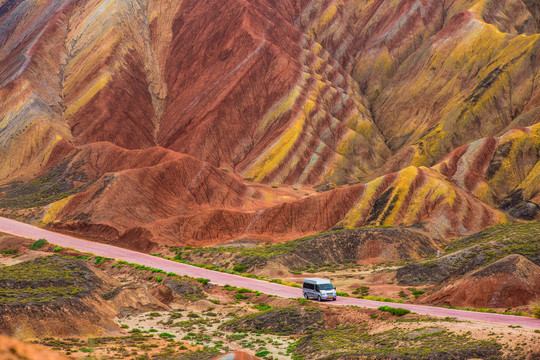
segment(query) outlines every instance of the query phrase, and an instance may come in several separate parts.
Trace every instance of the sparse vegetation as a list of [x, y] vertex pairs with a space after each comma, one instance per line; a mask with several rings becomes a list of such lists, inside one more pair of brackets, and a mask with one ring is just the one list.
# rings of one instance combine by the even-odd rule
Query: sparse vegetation
[[343, 325], [332, 329], [319, 331], [300, 339], [291, 349], [294, 359], [300, 360], [307, 359], [325, 359], [346, 357], [350, 355], [367, 357], [372, 356], [387, 358], [414, 359], [463, 359], [468, 358], [499, 359], [503, 356], [501, 350], [502, 346], [494, 341], [481, 341], [471, 339], [469, 335], [457, 335], [438, 327], [428, 327], [407, 331], [400, 329], [394, 329], [371, 335], [365, 325]]
[[369, 286], [360, 286], [359, 288], [355, 289], [352, 293], [355, 295], [363, 296], [368, 296], [369, 294]]
[[53, 302], [63, 299], [71, 298], [83, 292], [89, 285], [86, 278], [90, 275], [89, 271], [73, 257], [54, 255], [56, 256], [43, 257], [30, 261], [3, 268], [0, 268], [0, 305], [17, 305], [40, 304]]
[[0, 200], [0, 208], [17, 209], [22, 209], [43, 206], [60, 200], [84, 190], [84, 186], [78, 187], [74, 187], [71, 181], [67, 180], [64, 176], [68, 164], [65, 162], [42, 176], [27, 183], [16, 186], [8, 191]]
[[278, 334], [282, 335], [299, 334], [309, 328], [319, 328], [321, 323], [324, 319], [322, 311], [314, 307], [305, 307], [291, 306], [287, 307], [267, 310], [233, 319], [220, 326], [221, 329], [238, 332], [252, 332]]
[[17, 254], [18, 250], [16, 249], [5, 249], [7, 250], [0, 251], [0, 255], [1, 254], [5, 256], [9, 256]]
[[203, 291], [202, 286], [204, 282], [198, 281], [184, 277], [168, 277], [163, 283], [170, 288], [175, 293], [179, 295], [185, 299], [191, 301], [195, 301], [203, 299], [207, 296]]
[[234, 271], [242, 273], [243, 272], [247, 269], [247, 266], [243, 265], [234, 265], [233, 270]]
[[398, 269], [397, 276], [401, 285], [435, 284], [455, 276], [463, 275], [469, 272], [487, 265], [512, 254], [519, 254], [540, 266], [540, 221], [531, 223], [509, 223], [487, 228], [475, 234], [451, 242], [446, 249], [447, 256], [421, 263], [411, 264]]
[[273, 309], [273, 307], [269, 305], [262, 303], [258, 303], [260, 304], [254, 305], [251, 307], [260, 311], [265, 311]]
[[411, 311], [406, 309], [400, 308], [395, 308], [387, 306], [382, 306], [377, 309], [379, 310], [391, 313], [392, 315], [401, 316], [411, 313]]
[[204, 285], [207, 285], [210, 281], [209, 279], [201, 278], [197, 278], [194, 280], [196, 280]]
[[[169, 248], [177, 254], [182, 254], [182, 262], [210, 269], [243, 275], [255, 267], [267, 262], [293, 254], [298, 261], [290, 265], [288, 270], [293, 274], [300, 274], [304, 272], [314, 273], [322, 271], [327, 271], [331, 272], [356, 266], [356, 259], [352, 255], [355, 251], [348, 251], [338, 252], [341, 258], [335, 262], [321, 262], [321, 252], [324, 252], [333, 245], [339, 249], [343, 248], [344, 243], [360, 246], [363, 242], [366, 236], [376, 234], [387, 240], [401, 233], [405, 233], [409, 236], [417, 237], [421, 236], [406, 229], [386, 226], [367, 226], [356, 229], [343, 229], [315, 234], [291, 241], [263, 246], [247, 247], [235, 247], [231, 246], [196, 248], [189, 247], [179, 248]], [[214, 254], [223, 254], [223, 260], [220, 262]]]
[[513, 253], [520, 253], [526, 257], [531, 256], [533, 257], [538, 255], [538, 246], [540, 242], [540, 222], [533, 222], [529, 223], [506, 223], [487, 228], [477, 233], [451, 242], [446, 248], [446, 253], [451, 253], [469, 247], [473, 245], [489, 243], [501, 246], [506, 250], [501, 249], [502, 252]]

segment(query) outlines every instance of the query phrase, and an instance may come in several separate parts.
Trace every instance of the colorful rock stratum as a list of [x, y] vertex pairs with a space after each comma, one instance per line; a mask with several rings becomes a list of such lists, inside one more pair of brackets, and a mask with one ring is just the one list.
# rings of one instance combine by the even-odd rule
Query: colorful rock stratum
[[178, 0], [0, 0], [0, 214], [145, 251], [160, 245], [207, 245], [239, 239], [282, 241], [331, 229], [376, 225], [410, 226], [434, 237], [447, 239], [470, 234], [486, 227], [507, 221], [540, 219], [540, 3], [535, 0]]

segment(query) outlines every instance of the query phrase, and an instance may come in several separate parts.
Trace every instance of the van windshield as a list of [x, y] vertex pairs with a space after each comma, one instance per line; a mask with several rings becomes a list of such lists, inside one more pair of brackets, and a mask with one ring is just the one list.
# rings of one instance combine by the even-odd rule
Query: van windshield
[[319, 284], [318, 287], [320, 290], [333, 290], [333, 287], [331, 283], [323, 283], [325, 284]]

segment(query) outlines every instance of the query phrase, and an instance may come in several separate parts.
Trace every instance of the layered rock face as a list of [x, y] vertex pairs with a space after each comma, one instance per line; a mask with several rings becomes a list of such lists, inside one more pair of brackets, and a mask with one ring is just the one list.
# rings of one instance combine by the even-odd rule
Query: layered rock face
[[450, 1], [254, 0], [113, 1], [47, 0], [37, 3], [27, 0], [8, 0], [0, 4], [0, 205], [3, 215], [21, 215], [43, 225], [113, 241], [146, 251], [158, 244], [206, 245], [241, 238], [281, 241], [334, 228], [350, 228], [366, 225], [414, 225], [439, 238], [458, 237], [513, 218], [529, 220], [540, 218], [540, 10], [535, 1]]

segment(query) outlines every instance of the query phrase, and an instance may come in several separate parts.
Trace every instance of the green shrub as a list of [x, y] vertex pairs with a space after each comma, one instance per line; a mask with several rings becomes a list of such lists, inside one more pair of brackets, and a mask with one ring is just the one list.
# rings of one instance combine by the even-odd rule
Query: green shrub
[[207, 285], [210, 281], [210, 279], [200, 278], [196, 278], [195, 280], [203, 284], [203, 285]]
[[30, 250], [37, 250], [41, 248], [46, 244], [48, 243], [47, 240], [43, 239], [38, 239], [30, 248]]
[[106, 259], [107, 260], [112, 260], [109, 258], [104, 258], [100, 256], [96, 256], [94, 262], [95, 264], [99, 266], [100, 265], [104, 263]]
[[155, 280], [158, 282], [161, 282], [163, 280], [162, 276], [156, 276]]
[[368, 296], [369, 294], [369, 289], [371, 289], [367, 286], [361, 286], [353, 291], [353, 294], [359, 294], [361, 296]]
[[347, 293], [343, 292], [336, 292], [337, 297], [338, 296], [349, 297], [351, 296]]
[[173, 319], [177, 319], [182, 317], [183, 315], [181, 313], [177, 312], [173, 312], [171, 313], [170, 314], [170, 318]]
[[406, 309], [400, 308], [395, 308], [387, 306], [382, 306], [377, 309], [379, 310], [389, 312], [393, 315], [400, 316], [411, 313], [411, 311]]
[[245, 295], [240, 293], [238, 293], [235, 295], [235, 299], [238, 301], [248, 299], [248, 296]]
[[241, 288], [237, 290], [237, 293], [254, 293], [254, 291], [244, 288]]
[[174, 335], [169, 333], [163, 332], [164, 333], [160, 333], [159, 336], [159, 337], [164, 338], [173, 338], [177, 336]]
[[264, 351], [257, 352], [255, 355], [255, 356], [260, 357], [264, 357], [269, 354], [270, 354], [270, 351], [266, 350], [262, 350]]
[[14, 248], [15, 249], [8, 249], [0, 252], [0, 254], [7, 255], [5, 256], [9, 255], [13, 255], [17, 254], [18, 250]]
[[260, 304], [254, 305], [251, 307], [260, 311], [265, 311], [273, 309], [273, 307], [269, 305], [262, 303], [258, 303]]
[[54, 252], [60, 252], [62, 249], [62, 247], [58, 246], [56, 248], [55, 246]]
[[238, 289], [237, 287], [229, 285], [230, 284], [225, 284], [223, 287], [224, 290], [229, 291], [234, 291]]
[[531, 304], [531, 308], [533, 313], [533, 316], [538, 319], [540, 319], [540, 300]]
[[247, 266], [243, 265], [234, 265], [233, 270], [234, 271], [242, 273], [243, 272], [247, 269]]

